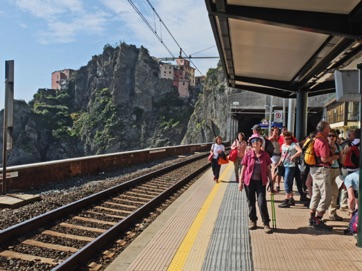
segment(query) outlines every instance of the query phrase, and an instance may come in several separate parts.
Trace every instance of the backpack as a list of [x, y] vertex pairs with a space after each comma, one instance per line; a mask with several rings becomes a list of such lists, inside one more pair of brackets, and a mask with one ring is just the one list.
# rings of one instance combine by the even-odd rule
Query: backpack
[[308, 138], [306, 142], [305, 142], [303, 146], [302, 151], [304, 158], [304, 163], [309, 166], [313, 166], [317, 163], [315, 162], [314, 145], [314, 139], [310, 138]]
[[304, 157], [304, 163], [307, 165], [312, 166], [316, 165], [316, 159], [314, 151], [314, 145], [315, 139], [313, 139], [309, 138], [305, 143], [302, 148], [302, 152]]
[[322, 137], [322, 136], [317, 134], [314, 139], [308, 139], [305, 143], [302, 148], [302, 152], [304, 153], [304, 163], [310, 166], [314, 166], [317, 164], [316, 157], [314, 149], [314, 144], [316, 139]]
[[359, 152], [358, 147], [357, 147], [353, 145], [350, 146], [351, 150], [346, 156], [344, 164], [344, 167], [354, 169], [359, 167]]
[[266, 138], [264, 138], [265, 142], [265, 150], [269, 155], [271, 157], [273, 156], [274, 150], [274, 146], [270, 140]]

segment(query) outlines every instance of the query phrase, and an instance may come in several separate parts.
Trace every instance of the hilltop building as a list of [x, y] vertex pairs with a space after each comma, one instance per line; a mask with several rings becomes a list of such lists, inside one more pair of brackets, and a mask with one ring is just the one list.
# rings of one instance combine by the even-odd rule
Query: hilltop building
[[186, 98], [190, 98], [190, 87], [195, 87], [195, 69], [190, 66], [190, 61], [183, 58], [177, 58], [176, 61], [177, 65], [173, 65], [169, 63], [165, 63], [161, 62], [160, 65], [159, 77], [161, 78], [173, 80], [173, 85], [178, 91], [180, 97]]
[[160, 72], [159, 76], [160, 78], [173, 80], [174, 78], [174, 66], [170, 63], [161, 63], [160, 66]]
[[60, 90], [67, 89], [69, 85], [69, 80], [74, 71], [75, 70], [69, 69], [63, 69], [65, 70], [56, 71], [52, 73], [51, 84], [51, 88], [56, 90]]

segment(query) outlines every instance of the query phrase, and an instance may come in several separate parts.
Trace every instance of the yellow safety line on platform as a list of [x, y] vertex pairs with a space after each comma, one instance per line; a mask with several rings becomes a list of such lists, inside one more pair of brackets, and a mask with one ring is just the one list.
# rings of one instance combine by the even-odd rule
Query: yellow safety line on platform
[[[215, 185], [211, 192], [204, 203], [196, 217], [189, 230], [176, 253], [172, 261], [167, 270], [172, 271], [183, 270], [183, 268], [193, 245], [208, 211], [220, 187], [220, 183]], [[223, 179], [226, 174], [228, 170], [234, 163], [229, 163], [226, 169], [222, 173], [220, 179]]]

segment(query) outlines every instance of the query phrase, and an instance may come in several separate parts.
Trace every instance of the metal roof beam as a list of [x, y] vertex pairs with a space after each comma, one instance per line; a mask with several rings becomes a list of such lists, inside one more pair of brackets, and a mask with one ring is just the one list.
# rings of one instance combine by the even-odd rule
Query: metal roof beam
[[308, 97], [318, 96], [321, 95], [333, 93], [335, 92], [335, 88], [331, 89], [326, 89], [322, 90], [314, 91], [308, 93]]
[[334, 80], [332, 81], [327, 81], [320, 83], [319, 83], [312, 88], [311, 91], [317, 91], [315, 92], [329, 90], [335, 89], [335, 84]]
[[226, 5], [226, 13], [217, 11], [214, 6], [209, 14], [214, 16], [230, 18], [249, 21], [255, 21], [259, 23], [269, 24], [296, 29], [318, 33], [341, 36], [352, 39], [362, 38], [362, 11], [358, 10], [352, 16], [341, 14], [292, 10], [265, 8], [236, 5]]
[[236, 88], [243, 90], [254, 92], [262, 94], [270, 95], [283, 98], [294, 98], [296, 97], [296, 93], [292, 91], [282, 90], [278, 89], [274, 89], [270, 88], [253, 86], [241, 84], [236, 84], [235, 87]]
[[236, 75], [235, 77], [235, 81], [241, 81], [247, 83], [262, 85], [266, 86], [266, 85], [271, 87], [283, 89], [290, 89], [290, 83], [285, 81], [276, 80], [257, 78], [253, 77], [239, 76]]
[[326, 56], [304, 76], [303, 80], [300, 83], [301, 88], [303, 88], [307, 85], [309, 80], [319, 74], [326, 70], [326, 69], [330, 64], [330, 63], [350, 46], [354, 43], [354, 41], [349, 39], [343, 39], [339, 44], [335, 46], [331, 52]]

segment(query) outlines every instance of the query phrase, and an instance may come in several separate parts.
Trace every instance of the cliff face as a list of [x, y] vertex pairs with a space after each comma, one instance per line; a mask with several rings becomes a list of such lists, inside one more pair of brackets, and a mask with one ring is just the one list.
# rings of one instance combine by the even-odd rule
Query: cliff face
[[237, 91], [226, 86], [223, 70], [220, 65], [215, 69], [211, 69], [208, 71], [203, 93], [199, 98], [195, 106], [195, 109], [188, 124], [188, 129], [182, 141], [182, 144], [186, 144], [210, 142], [214, 141], [215, 136], [219, 135], [226, 139], [228, 113], [230, 109], [228, 102], [228, 96], [236, 92]]
[[34, 99], [28, 104], [23, 101], [15, 101], [14, 108], [14, 146], [7, 159], [7, 165], [14, 165], [106, 153], [162, 146], [179, 145], [185, 133], [190, 116], [193, 111], [193, 106], [189, 101], [178, 97], [178, 91], [172, 85], [172, 81], [158, 78], [159, 65], [156, 59], [149, 56], [147, 49], [123, 43], [117, 47], [105, 46], [103, 54], [92, 57], [88, 64], [76, 71], [70, 81], [68, 89], [60, 91], [41, 89], [34, 95]]

